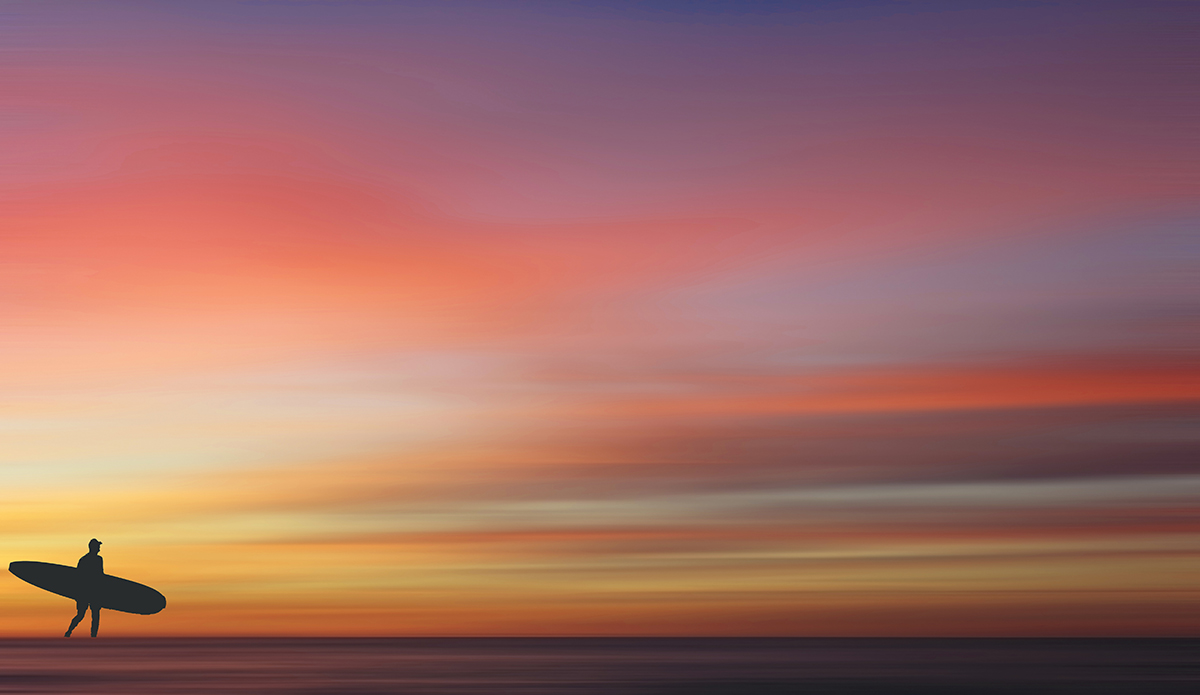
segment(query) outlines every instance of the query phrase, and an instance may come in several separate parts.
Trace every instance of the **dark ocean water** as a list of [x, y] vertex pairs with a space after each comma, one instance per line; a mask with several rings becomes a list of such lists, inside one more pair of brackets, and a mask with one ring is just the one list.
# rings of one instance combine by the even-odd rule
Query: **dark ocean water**
[[405, 693], [433, 695], [495, 693], [554, 695], [562, 693], [687, 695], [804, 693], [808, 694], [1109, 693], [1200, 693], [1200, 640], [866, 639], [131, 639], [86, 637], [54, 640], [0, 640], [0, 693], [180, 694], [187, 693], [346, 695]]

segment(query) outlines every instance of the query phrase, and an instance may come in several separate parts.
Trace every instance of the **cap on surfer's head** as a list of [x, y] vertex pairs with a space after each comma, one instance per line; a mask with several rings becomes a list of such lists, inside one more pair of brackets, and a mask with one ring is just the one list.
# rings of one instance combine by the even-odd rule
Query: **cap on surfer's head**
[[89, 541], [89, 547], [99, 547], [102, 543], [98, 540], [94, 538]]

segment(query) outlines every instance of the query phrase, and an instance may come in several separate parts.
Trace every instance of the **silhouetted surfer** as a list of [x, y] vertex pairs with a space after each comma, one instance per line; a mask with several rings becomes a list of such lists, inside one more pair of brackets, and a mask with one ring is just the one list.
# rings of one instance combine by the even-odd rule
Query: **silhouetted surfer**
[[[100, 541], [94, 538], [89, 543], [89, 553], [81, 557], [77, 564], [77, 569], [86, 577], [86, 581], [94, 586], [104, 574], [103, 567], [103, 558], [99, 555]], [[85, 590], [77, 600], [77, 613], [66, 632], [64, 637], [70, 637], [73, 631], [82, 619], [90, 606], [92, 614], [91, 636], [96, 638], [99, 626], [100, 605], [90, 600], [92, 592]]]

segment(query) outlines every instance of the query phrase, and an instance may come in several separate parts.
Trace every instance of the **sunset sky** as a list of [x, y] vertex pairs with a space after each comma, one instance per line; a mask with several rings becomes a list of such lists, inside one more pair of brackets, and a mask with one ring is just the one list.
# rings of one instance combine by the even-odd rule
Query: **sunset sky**
[[[104, 612], [102, 635], [1195, 635], [1200, 627], [1200, 469], [1195, 422], [1200, 370], [1194, 357], [1199, 201], [1184, 35], [1199, 13], [1191, 3], [831, 0], [193, 1], [7, 1], [0, 3], [0, 559], [74, 563], [97, 536], [108, 572], [161, 589], [168, 609], [152, 617]], [[0, 635], [60, 635], [75, 605], [5, 574], [0, 582]]]

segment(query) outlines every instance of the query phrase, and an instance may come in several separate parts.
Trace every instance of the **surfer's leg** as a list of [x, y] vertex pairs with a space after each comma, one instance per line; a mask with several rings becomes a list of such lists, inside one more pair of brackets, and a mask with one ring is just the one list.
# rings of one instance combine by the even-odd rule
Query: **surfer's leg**
[[77, 601], [77, 613], [71, 622], [70, 626], [66, 632], [64, 637], [70, 637], [73, 631], [83, 618], [88, 608], [88, 603], [85, 601]]
[[96, 637], [98, 632], [100, 620], [100, 606], [97, 604], [92, 604], [91, 607], [92, 618], [91, 631], [91, 637]]

